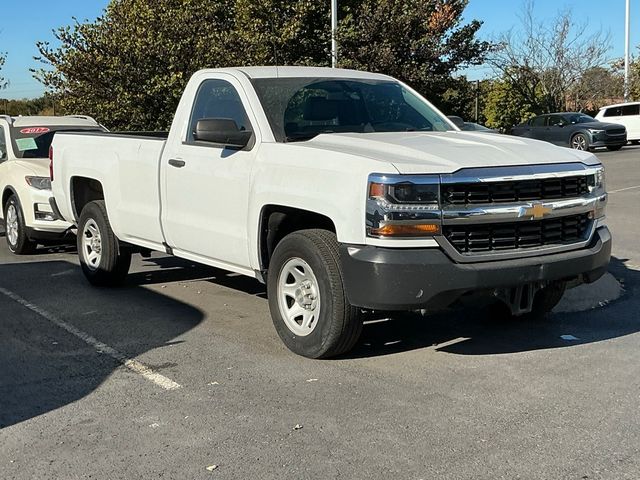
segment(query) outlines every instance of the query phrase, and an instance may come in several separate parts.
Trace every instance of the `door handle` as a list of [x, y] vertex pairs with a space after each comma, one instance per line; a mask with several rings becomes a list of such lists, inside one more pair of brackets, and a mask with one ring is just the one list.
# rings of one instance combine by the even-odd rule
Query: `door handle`
[[181, 168], [185, 166], [186, 164], [186, 162], [182, 160], [175, 159], [171, 159], [168, 161], [169, 165], [170, 165], [177, 168]]

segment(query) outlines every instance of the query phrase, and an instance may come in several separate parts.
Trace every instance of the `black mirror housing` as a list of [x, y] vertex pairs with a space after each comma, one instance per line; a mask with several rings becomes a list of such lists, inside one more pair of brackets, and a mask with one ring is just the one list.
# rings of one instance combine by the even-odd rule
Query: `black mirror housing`
[[247, 146], [252, 136], [252, 132], [248, 130], [240, 130], [234, 120], [222, 118], [205, 118], [197, 121], [193, 135], [195, 141], [215, 144], [227, 147], [240, 149]]

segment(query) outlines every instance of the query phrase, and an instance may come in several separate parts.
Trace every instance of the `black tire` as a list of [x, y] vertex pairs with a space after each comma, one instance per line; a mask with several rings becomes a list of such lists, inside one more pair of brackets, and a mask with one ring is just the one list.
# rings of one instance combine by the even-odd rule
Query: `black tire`
[[583, 133], [576, 133], [571, 137], [570, 144], [571, 148], [579, 150], [588, 151], [591, 149], [589, 139], [587, 135]]
[[612, 151], [619, 151], [622, 147], [622, 145], [618, 145], [620, 146], [606, 146], [607, 150]]
[[[4, 207], [5, 231], [6, 240], [10, 251], [15, 254], [22, 255], [32, 254], [36, 251], [37, 243], [28, 238], [24, 216], [20, 203], [16, 195], [11, 195]], [[11, 208], [15, 213], [16, 218], [17, 236], [14, 242], [11, 241], [8, 229], [8, 213]]]
[[[341, 267], [338, 251], [338, 244], [335, 234], [325, 230], [312, 229], [294, 232], [288, 235], [279, 242], [270, 261], [267, 286], [270, 311], [276, 331], [286, 346], [295, 353], [310, 358], [327, 358], [337, 356], [350, 350], [355, 345], [362, 331], [362, 321], [360, 310], [350, 305], [345, 294]], [[310, 334], [303, 336], [298, 335], [288, 326], [281, 312], [278, 298], [279, 292], [278, 284], [281, 273], [288, 262], [299, 258], [307, 263], [316, 279], [319, 293], [320, 308], [315, 325]]]
[[[131, 261], [131, 251], [121, 248], [119, 242], [110, 226], [104, 200], [89, 202], [82, 210], [78, 226], [77, 245], [79, 258], [83, 273], [91, 284], [97, 286], [118, 286], [123, 284], [129, 269]], [[100, 250], [98, 261], [94, 265], [90, 259], [91, 248], [87, 244], [91, 237], [86, 233], [89, 226], [98, 230]]]

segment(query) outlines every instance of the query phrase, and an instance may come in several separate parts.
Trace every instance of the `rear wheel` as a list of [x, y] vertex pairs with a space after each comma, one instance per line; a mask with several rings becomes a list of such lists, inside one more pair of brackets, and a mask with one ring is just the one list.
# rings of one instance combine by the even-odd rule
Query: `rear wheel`
[[277, 245], [270, 263], [268, 277], [268, 290], [269, 306], [276, 331], [287, 347], [295, 353], [310, 358], [326, 358], [339, 355], [351, 349], [359, 338], [362, 328], [362, 320], [358, 309], [350, 305], [345, 295], [342, 272], [338, 252], [338, 243], [334, 233], [324, 230], [314, 229], [298, 231], [288, 235]]
[[571, 139], [571, 148], [584, 151], [588, 151], [590, 147], [589, 141], [586, 135], [581, 133], [576, 133]]
[[11, 195], [6, 204], [4, 209], [5, 229], [6, 240], [10, 251], [15, 254], [20, 255], [32, 254], [36, 251], [37, 243], [28, 238], [24, 217], [17, 195]]
[[82, 211], [78, 227], [77, 245], [80, 262], [83, 272], [90, 283], [97, 286], [116, 286], [122, 284], [128, 272], [131, 261], [131, 252], [121, 247], [110, 226], [104, 200], [89, 202]]

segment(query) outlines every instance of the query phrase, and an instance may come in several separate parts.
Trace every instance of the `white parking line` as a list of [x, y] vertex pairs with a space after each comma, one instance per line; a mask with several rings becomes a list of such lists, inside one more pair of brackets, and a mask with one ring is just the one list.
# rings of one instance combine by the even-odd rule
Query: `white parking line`
[[613, 193], [617, 193], [621, 192], [640, 188], [640, 185], [635, 185], [637, 186], [633, 186], [619, 189], [610, 191], [606, 192], [610, 194]]
[[11, 299], [71, 334], [75, 336], [96, 349], [99, 353], [103, 353], [109, 355], [130, 370], [140, 375], [164, 389], [169, 390], [181, 389], [181, 385], [166, 377], [153, 371], [152, 369], [134, 359], [127, 358], [124, 354], [109, 346], [103, 343], [72, 325], [58, 318], [52, 314], [12, 292], [4, 288], [0, 287], [0, 293]]

